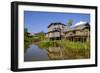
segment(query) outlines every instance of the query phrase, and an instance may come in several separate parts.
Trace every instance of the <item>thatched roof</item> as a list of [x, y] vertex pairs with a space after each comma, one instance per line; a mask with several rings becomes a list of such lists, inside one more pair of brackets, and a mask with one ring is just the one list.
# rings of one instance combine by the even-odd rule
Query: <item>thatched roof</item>
[[47, 33], [59, 32], [61, 31], [59, 30], [52, 30], [54, 31], [50, 31]]
[[67, 28], [66, 27], [64, 31], [66, 32], [71, 31], [81, 30], [86, 28], [90, 28], [90, 27], [89, 23], [86, 23], [84, 24], [72, 27]]
[[65, 26], [66, 25], [59, 22], [55, 22], [57, 23], [51, 23], [48, 27], [48, 28], [52, 26], [53, 25], [61, 25]]

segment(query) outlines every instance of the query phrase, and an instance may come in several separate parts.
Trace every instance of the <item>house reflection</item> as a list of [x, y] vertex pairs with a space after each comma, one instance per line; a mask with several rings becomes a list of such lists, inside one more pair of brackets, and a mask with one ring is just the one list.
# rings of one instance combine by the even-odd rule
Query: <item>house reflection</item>
[[51, 60], [64, 59], [64, 49], [60, 47], [49, 47], [48, 52], [48, 56]]

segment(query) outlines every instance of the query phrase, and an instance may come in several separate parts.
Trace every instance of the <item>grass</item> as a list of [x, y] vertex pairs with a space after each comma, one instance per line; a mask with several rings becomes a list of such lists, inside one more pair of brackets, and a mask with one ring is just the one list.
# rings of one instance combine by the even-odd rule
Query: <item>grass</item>
[[58, 43], [61, 44], [63, 48], [67, 50], [69, 53], [70, 54], [68, 54], [70, 58], [89, 58], [90, 56], [90, 42], [89, 41], [87, 42], [83, 42], [85, 43], [80, 42], [68, 41], [69, 40], [66, 41], [62, 40]]
[[46, 48], [54, 46], [56, 47], [59, 46], [65, 48], [66, 49], [70, 48], [71, 49], [89, 49], [90, 47], [90, 43], [88, 42], [83, 42], [85, 43], [79, 42], [77, 42], [65, 40], [57, 40], [53, 41], [49, 40], [43, 40], [45, 41], [40, 41], [38, 45], [42, 47], [48, 47]]
[[43, 41], [41, 41], [38, 43], [39, 47], [43, 48], [47, 48], [53, 46], [54, 46], [54, 42], [53, 41], [45, 40]]
[[75, 49], [86, 49], [90, 48], [90, 43], [88, 42], [83, 42], [85, 43], [81, 42], [77, 42], [65, 40], [59, 40], [61, 41], [57, 42], [58, 44], [62, 46], [62, 47], [66, 49], [66, 48]]
[[41, 41], [38, 45], [40, 48], [44, 48], [48, 49], [50, 47], [62, 47], [64, 50], [64, 54], [66, 54], [67, 58], [70, 59], [78, 59], [89, 58], [90, 56], [90, 42], [89, 41], [87, 42], [82, 43], [84, 42], [77, 42], [65, 40], [57, 40], [53, 41], [49, 40], [43, 40], [45, 41]]
[[[29, 38], [31, 39], [27, 38], [24, 40], [26, 42], [24, 43], [25, 45], [23, 46], [27, 48], [27, 44], [28, 46], [31, 42], [32, 43], [36, 45], [41, 48], [46, 49], [48, 50], [50, 46], [51, 47], [60, 47], [64, 49], [63, 52], [63, 53], [67, 58], [68, 59], [80, 59], [89, 58], [90, 56], [90, 41], [84, 42], [78, 42], [66, 40], [62, 39], [64, 40], [51, 40], [43, 39], [43, 40], [33, 37], [35, 38]], [[27, 50], [26, 48], [25, 51]]]

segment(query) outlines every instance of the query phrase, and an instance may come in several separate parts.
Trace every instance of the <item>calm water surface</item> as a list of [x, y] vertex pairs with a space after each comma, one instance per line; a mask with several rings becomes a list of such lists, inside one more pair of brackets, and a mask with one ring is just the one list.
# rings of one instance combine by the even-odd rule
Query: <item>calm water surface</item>
[[24, 55], [24, 60], [26, 61], [30, 61], [39, 60], [37, 61], [41, 60], [39, 61], [44, 60], [48, 60], [49, 59], [48, 56], [47, 51], [44, 49], [42, 49], [37, 46], [33, 44], [29, 45], [29, 49], [28, 47]]
[[[89, 58], [87, 54], [89, 54], [87, 52], [83, 51], [81, 51], [81, 49], [78, 53], [77, 51], [73, 50], [75, 51], [69, 49], [65, 49], [61, 47], [57, 46], [59, 47], [50, 47], [46, 49], [47, 48], [40, 48], [36, 45], [32, 44], [30, 44], [28, 48], [25, 49], [24, 56], [24, 61], [27, 61], [25, 62], [30, 61], [38, 61], [51, 60], [58, 60], [71, 59], [78, 59], [79, 58], [80, 59]], [[82, 52], [80, 53], [79, 54], [80, 51]], [[86, 53], [86, 58], [85, 56]]]
[[49, 47], [47, 51], [47, 49], [40, 48], [36, 45], [32, 44], [28, 46], [30, 47], [28, 48], [27, 48], [24, 54], [24, 61], [38, 61], [47, 60], [51, 60], [64, 59], [64, 54], [62, 53], [66, 52], [60, 47]]

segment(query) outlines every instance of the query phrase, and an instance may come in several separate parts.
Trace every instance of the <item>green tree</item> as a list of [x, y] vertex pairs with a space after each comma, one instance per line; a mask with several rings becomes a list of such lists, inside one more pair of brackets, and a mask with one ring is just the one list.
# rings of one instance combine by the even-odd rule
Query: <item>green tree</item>
[[39, 39], [44, 40], [45, 38], [45, 33], [42, 31], [36, 34], [36, 35]]
[[29, 33], [27, 28], [24, 28], [24, 53], [26, 51], [28, 47], [31, 42], [31, 38], [29, 37], [30, 35], [30, 33]]
[[24, 28], [24, 40], [25, 42], [29, 42], [30, 40], [30, 36], [29, 38], [30, 34], [31, 33], [29, 33], [27, 28]]
[[67, 25], [70, 26], [72, 25], [73, 21], [74, 20], [70, 19], [67, 21]]
[[24, 28], [24, 32], [28, 32], [28, 29], [26, 28]]

